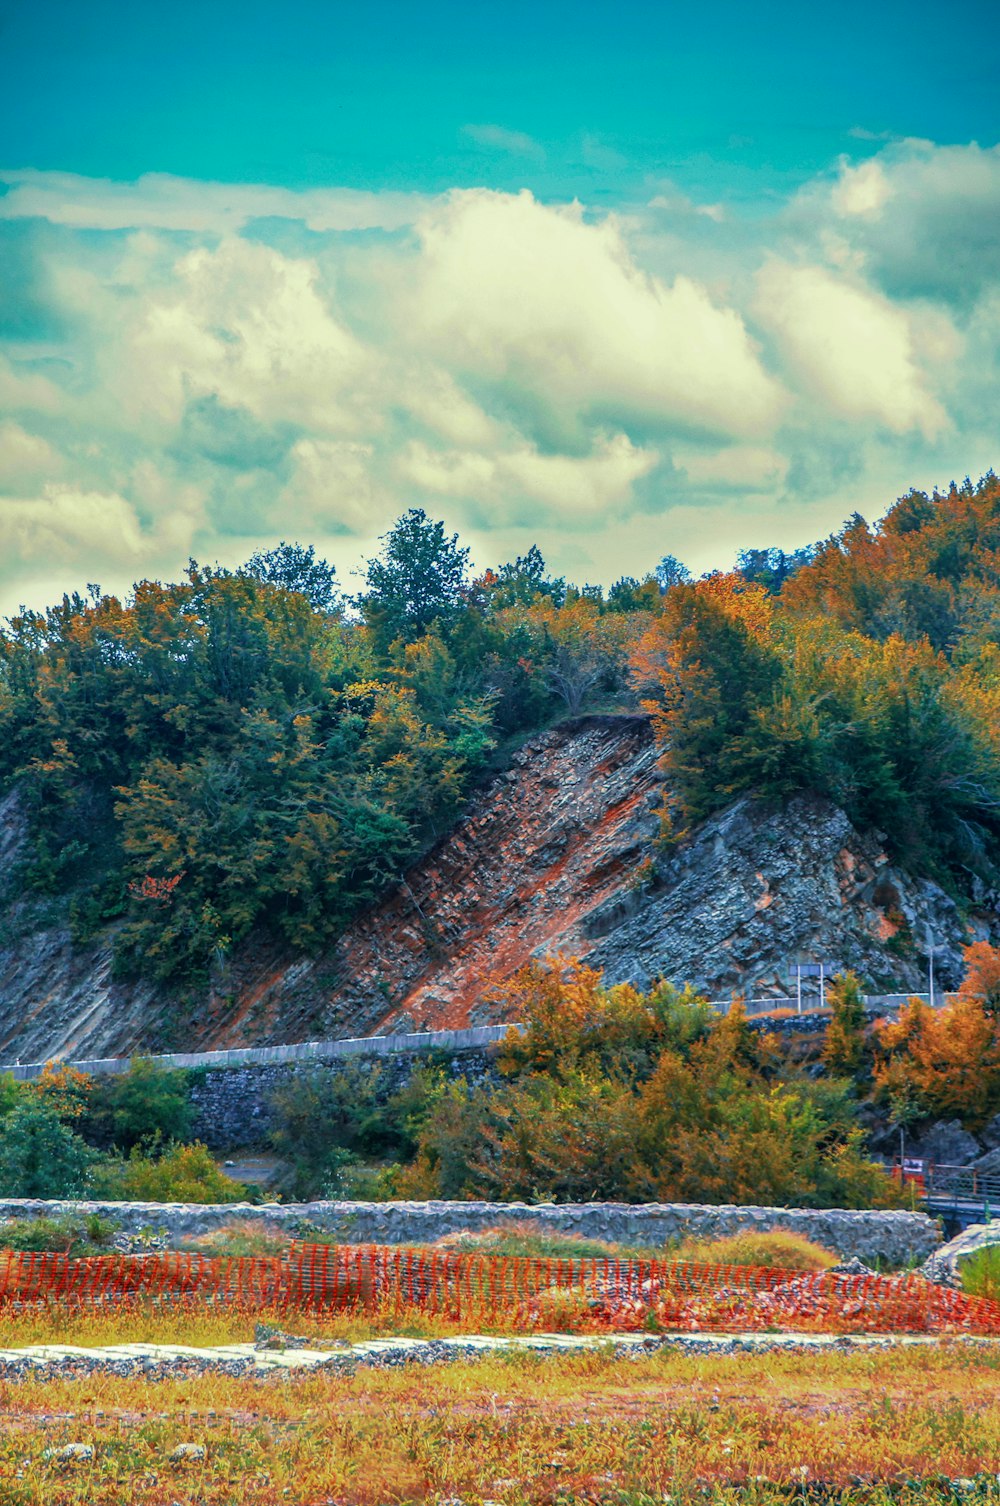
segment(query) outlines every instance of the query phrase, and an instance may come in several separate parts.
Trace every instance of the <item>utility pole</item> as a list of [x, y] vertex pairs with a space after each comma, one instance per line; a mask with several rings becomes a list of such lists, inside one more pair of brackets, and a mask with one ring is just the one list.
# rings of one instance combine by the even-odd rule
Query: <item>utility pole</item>
[[928, 954], [929, 980], [929, 1000], [930, 1008], [934, 1009], [934, 947], [930, 944]]

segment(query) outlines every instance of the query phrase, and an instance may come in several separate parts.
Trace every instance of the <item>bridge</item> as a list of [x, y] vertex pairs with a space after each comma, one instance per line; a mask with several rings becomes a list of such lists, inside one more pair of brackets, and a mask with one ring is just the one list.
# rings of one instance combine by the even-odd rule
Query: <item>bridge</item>
[[913, 1189], [915, 1200], [929, 1213], [942, 1219], [947, 1233], [951, 1235], [973, 1224], [990, 1221], [994, 1214], [1000, 1214], [1000, 1173], [983, 1173], [972, 1167], [928, 1163], [922, 1176], [907, 1177], [907, 1181]]

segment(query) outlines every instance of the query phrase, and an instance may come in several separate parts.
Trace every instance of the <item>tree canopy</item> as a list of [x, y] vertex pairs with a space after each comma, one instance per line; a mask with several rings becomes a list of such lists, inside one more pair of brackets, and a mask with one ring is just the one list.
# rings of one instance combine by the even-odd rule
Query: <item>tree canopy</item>
[[779, 802], [800, 789], [840, 803], [857, 825], [884, 831], [897, 859], [970, 896], [1000, 881], [1000, 484], [992, 473], [939, 494], [908, 493], [876, 527], [852, 516], [841, 531], [809, 549], [746, 551], [740, 569], [694, 579], [671, 553], [605, 591], [551, 576], [538, 548], [474, 576], [468, 548], [440, 522], [411, 507], [385, 536], [354, 602], [339, 597], [334, 569], [309, 546], [282, 542], [235, 572], [192, 562], [178, 582], [140, 581], [126, 600], [89, 587], [40, 612], [21, 610], [0, 631], [0, 780], [17, 789], [32, 832], [17, 879], [24, 892], [56, 896], [69, 906], [78, 937], [114, 925], [117, 966], [175, 978], [223, 977], [234, 946], [256, 926], [293, 948], [317, 952], [448, 828], [487, 761], [501, 759], [508, 740], [590, 709], [650, 712], [661, 749], [665, 778], [664, 835], [672, 842], [738, 794]]

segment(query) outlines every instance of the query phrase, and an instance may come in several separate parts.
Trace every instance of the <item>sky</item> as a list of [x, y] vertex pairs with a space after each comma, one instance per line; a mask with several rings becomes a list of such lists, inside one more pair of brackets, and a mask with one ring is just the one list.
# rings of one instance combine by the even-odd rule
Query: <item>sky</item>
[[123, 594], [140, 577], [177, 578], [190, 556], [233, 567], [282, 538], [315, 544], [350, 591], [392, 520], [414, 505], [460, 532], [481, 567], [540, 546], [553, 572], [600, 583], [647, 572], [668, 552], [698, 571], [730, 565], [740, 547], [797, 547], [829, 534], [856, 510], [873, 519], [913, 486], [928, 490], [1000, 466], [1000, 104], [1000, 10], [995, 3], [688, 3], [588, 0], [368, 0], [202, 1], [0, 0], [0, 614], [42, 605], [91, 581]]

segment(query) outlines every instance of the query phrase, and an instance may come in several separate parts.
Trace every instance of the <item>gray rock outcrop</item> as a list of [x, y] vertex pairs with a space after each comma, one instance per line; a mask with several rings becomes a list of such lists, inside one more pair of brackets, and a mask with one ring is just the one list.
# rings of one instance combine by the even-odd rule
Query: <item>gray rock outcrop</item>
[[957, 1289], [961, 1288], [961, 1270], [963, 1263], [980, 1250], [989, 1246], [1000, 1246], [1000, 1221], [987, 1224], [972, 1224], [954, 1238], [942, 1246], [924, 1262], [920, 1272], [931, 1281]]
[[933, 1123], [916, 1141], [910, 1142], [906, 1154], [937, 1164], [955, 1166], [965, 1166], [973, 1163], [982, 1153], [982, 1146], [976, 1138], [965, 1130], [958, 1119]]

